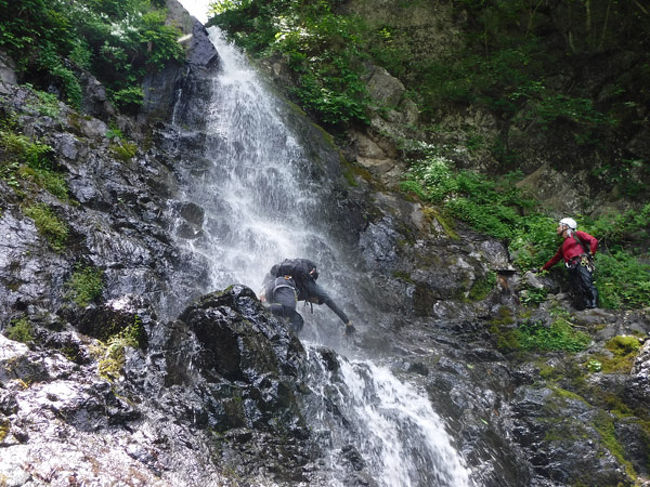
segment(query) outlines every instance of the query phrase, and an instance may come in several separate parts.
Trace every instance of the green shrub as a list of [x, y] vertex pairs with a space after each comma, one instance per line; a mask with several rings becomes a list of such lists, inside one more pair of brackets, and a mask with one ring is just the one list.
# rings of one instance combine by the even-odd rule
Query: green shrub
[[39, 56], [35, 65], [37, 69], [48, 73], [63, 89], [67, 101], [75, 108], [80, 108], [82, 97], [82, 89], [76, 74], [70, 69], [65, 66], [62, 58], [56, 50], [56, 47], [50, 43], [44, 43], [40, 48]]
[[637, 246], [642, 247], [650, 236], [650, 203], [647, 203], [638, 210], [632, 210], [622, 213], [609, 213], [594, 220], [587, 219], [588, 227], [593, 234], [597, 235], [600, 243], [599, 246], [606, 246], [608, 250], [613, 252], [622, 250], [627, 246]]
[[24, 343], [27, 343], [33, 341], [32, 331], [32, 326], [29, 320], [25, 317], [16, 320], [12, 320], [10, 326], [5, 330], [4, 334], [8, 339]]
[[[442, 206], [446, 214], [467, 223], [480, 232], [506, 241], [514, 264], [522, 270], [539, 268], [555, 254], [561, 244], [561, 239], [555, 233], [557, 220], [543, 213], [538, 203], [526, 197], [516, 188], [512, 180], [519, 175], [508, 175], [499, 181], [491, 180], [485, 176], [469, 171], [454, 171], [452, 162], [444, 157], [435, 153], [435, 148], [423, 148], [426, 157], [413, 163], [400, 185], [402, 191], [415, 195], [422, 200]], [[650, 301], [650, 264], [635, 256], [630, 250], [635, 246], [644, 249], [650, 226], [650, 203], [637, 210], [633, 210], [620, 214], [602, 216], [595, 221], [587, 219], [581, 229], [599, 238], [601, 251], [596, 255], [596, 285], [600, 294], [600, 306], [608, 308], [632, 307], [636, 308], [644, 306]], [[527, 289], [521, 296], [526, 304], [538, 304], [546, 298], [544, 292]]]
[[53, 152], [50, 146], [36, 142], [25, 136], [5, 131], [0, 131], [0, 144], [4, 149], [7, 160], [0, 162], [0, 175], [10, 185], [16, 188], [21, 186], [19, 179], [23, 181], [30, 181], [45, 189], [55, 196], [64, 201], [68, 199], [68, 187], [63, 174], [54, 171], [51, 156]]
[[145, 57], [145, 64], [157, 70], [161, 70], [171, 61], [181, 61], [184, 57], [184, 50], [178, 42], [180, 34], [179, 30], [172, 26], [166, 24], [167, 12], [164, 10], [152, 10], [143, 14], [138, 25], [138, 42], [142, 49], [147, 53]]
[[538, 268], [551, 258], [557, 251], [561, 242], [555, 232], [557, 224], [557, 220], [546, 215], [533, 213], [521, 219], [521, 224], [514, 230], [512, 238], [509, 242], [509, 250], [515, 264], [522, 269]]
[[98, 372], [101, 377], [109, 381], [117, 380], [120, 376], [126, 359], [125, 352], [127, 347], [137, 348], [141, 346], [144, 335], [144, 330], [140, 318], [136, 315], [134, 323], [108, 339], [107, 343], [102, 347], [101, 351], [102, 357], [98, 364]]
[[30, 180], [39, 186], [45, 189], [53, 195], [63, 201], [68, 200], [68, 187], [64, 176], [60, 173], [45, 169], [34, 169], [30, 167], [24, 166], [18, 169], [18, 173], [22, 179]]
[[26, 102], [26, 106], [37, 110], [40, 115], [56, 118], [59, 116], [61, 110], [59, 105], [59, 101], [56, 95], [35, 89], [29, 84], [24, 85], [31, 89], [36, 96], [36, 101], [29, 100]]
[[585, 349], [588, 345], [591, 339], [588, 335], [582, 332], [574, 330], [571, 323], [567, 320], [563, 318], [557, 318], [549, 327], [533, 322], [527, 322], [520, 325], [517, 329], [517, 341], [524, 350], [553, 351], [558, 351], [577, 352]]
[[40, 234], [46, 238], [50, 246], [56, 251], [61, 251], [65, 249], [65, 245], [68, 237], [68, 228], [66, 224], [57, 218], [53, 211], [46, 204], [35, 204], [24, 209], [25, 215], [33, 219]]
[[545, 288], [540, 289], [529, 286], [525, 286], [523, 290], [519, 294], [520, 301], [522, 304], [530, 306], [531, 305], [535, 306], [538, 305], [546, 300], [549, 291]]
[[137, 145], [134, 143], [122, 140], [117, 143], [114, 143], [110, 146], [113, 153], [118, 159], [124, 162], [128, 162], [130, 160], [136, 155], [137, 151]]
[[99, 269], [88, 267], [79, 266], [73, 273], [65, 285], [68, 290], [66, 297], [82, 308], [87, 306], [99, 297], [100, 297], [103, 290], [103, 272]]
[[141, 87], [137, 86], [118, 90], [118, 91], [112, 94], [113, 101], [118, 108], [129, 113], [134, 113], [137, 111], [138, 107], [142, 105], [144, 98], [144, 93]]
[[278, 54], [286, 58], [296, 80], [296, 86], [293, 93], [303, 108], [316, 116], [321, 122], [330, 126], [343, 126], [355, 122], [367, 122], [366, 108], [369, 104], [369, 98], [362, 77], [365, 73], [362, 60], [368, 57], [364, 48], [363, 24], [359, 19], [334, 13], [328, 2], [300, 2], [248, 0], [239, 2], [235, 1], [218, 2], [215, 9], [218, 14], [212, 21], [227, 30], [240, 45], [256, 54]]
[[427, 201], [442, 204], [447, 212], [452, 216], [466, 222], [478, 230], [496, 238], [510, 239], [514, 237], [516, 230], [524, 225], [523, 211], [534, 206], [534, 202], [523, 197], [519, 191], [508, 180], [502, 185], [470, 170], [454, 172], [452, 162], [441, 155], [431, 155], [422, 160], [415, 162], [405, 175], [400, 188], [414, 193]]
[[89, 70], [108, 87], [108, 93], [117, 93], [130, 87], [139, 85], [148, 71], [159, 70], [174, 60], [181, 60], [184, 56], [183, 47], [176, 41], [181, 34], [177, 29], [166, 24], [166, 11], [157, 8], [161, 2], [157, 1], [153, 4], [148, 0], [90, 0], [83, 2], [48, 2], [44, 0], [0, 0], [0, 47], [7, 51], [17, 62], [24, 79], [41, 88], [55, 84], [63, 93], [67, 101], [73, 106], [79, 107], [82, 96], [77, 67]]
[[582, 127], [586, 130], [579, 133], [576, 142], [581, 143], [588, 142], [591, 134], [590, 128], [610, 125], [614, 122], [604, 114], [595, 109], [591, 100], [586, 98], [574, 98], [561, 93], [555, 94], [544, 93], [541, 99], [534, 105], [534, 109], [530, 112], [526, 114], [528, 118], [534, 119], [544, 127], [548, 126], [560, 119], [569, 120]]
[[32, 141], [29, 137], [11, 132], [0, 131], [0, 142], [5, 150], [9, 158], [28, 165], [33, 168], [51, 168], [50, 157], [52, 153], [52, 148], [47, 145]]
[[626, 307], [636, 308], [646, 306], [650, 300], [650, 264], [624, 251], [617, 251], [611, 254], [600, 253], [596, 255], [596, 286], [599, 292], [599, 304], [603, 307], [615, 309]]
[[471, 301], [477, 301], [485, 299], [494, 288], [496, 284], [496, 273], [492, 272], [488, 272], [486, 275], [476, 280], [470, 290], [468, 297]]

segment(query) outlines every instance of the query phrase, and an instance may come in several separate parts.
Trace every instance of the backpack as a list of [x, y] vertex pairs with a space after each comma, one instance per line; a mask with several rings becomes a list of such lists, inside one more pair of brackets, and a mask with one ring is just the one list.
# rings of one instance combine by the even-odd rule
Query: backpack
[[263, 284], [263, 293], [267, 302], [272, 303], [274, 300], [275, 290], [282, 288], [289, 288], [297, 293], [297, 287], [295, 282], [293, 278], [283, 275], [279, 277], [274, 277], [272, 272], [267, 275]]
[[286, 276], [291, 276], [298, 282], [310, 279], [316, 280], [318, 276], [317, 268], [315, 263], [307, 259], [285, 259], [281, 264], [272, 268], [272, 271], [275, 275], [275, 277]]

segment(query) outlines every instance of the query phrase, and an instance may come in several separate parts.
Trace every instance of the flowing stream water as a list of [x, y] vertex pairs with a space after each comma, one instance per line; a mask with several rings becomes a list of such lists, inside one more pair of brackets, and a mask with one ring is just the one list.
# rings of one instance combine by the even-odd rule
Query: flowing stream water
[[[320, 264], [322, 284], [345, 310], [350, 311], [353, 293], [346, 292], [353, 272], [347, 268], [345, 252], [323, 222], [325, 205], [332, 192], [326, 178], [314, 178], [313, 163], [283, 118], [287, 108], [279, 103], [249, 64], [245, 56], [225, 40], [218, 29], [210, 28], [210, 36], [221, 58], [221, 68], [214, 80], [205, 155], [211, 166], [194, 178], [183, 198], [202, 207], [206, 213], [200, 238], [186, 240], [184, 245], [207, 261], [211, 290], [224, 288], [234, 283], [243, 283], [258, 291], [263, 276], [273, 264], [289, 257], [307, 257]], [[308, 406], [311, 429], [322, 438], [323, 449], [328, 451], [326, 483], [333, 486], [346, 485], [350, 470], [341, 459], [361, 465], [370, 473], [376, 486], [471, 486], [469, 472], [423, 390], [397, 379], [390, 369], [366, 358], [353, 357], [345, 347], [339, 347], [338, 366], [333, 372], [325, 363], [319, 351], [323, 344], [337, 348], [331, 329], [341, 330], [341, 325], [329, 310], [317, 310], [315, 314], [306, 316], [307, 324], [301, 338], [310, 357], [310, 387], [314, 393]], [[355, 302], [353, 315], [371, 316], [368, 304]]]

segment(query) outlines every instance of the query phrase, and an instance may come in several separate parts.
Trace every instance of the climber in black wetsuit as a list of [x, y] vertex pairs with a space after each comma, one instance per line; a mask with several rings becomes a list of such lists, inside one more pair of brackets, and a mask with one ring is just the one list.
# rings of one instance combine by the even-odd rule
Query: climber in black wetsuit
[[307, 259], [285, 259], [282, 263], [274, 265], [264, 280], [264, 289], [262, 299], [268, 303], [274, 315], [287, 318], [293, 331], [298, 332], [302, 329], [304, 322], [303, 318], [296, 310], [297, 301], [304, 301], [316, 304], [325, 304], [345, 323], [345, 334], [353, 333], [354, 328], [346, 314], [336, 305], [323, 288], [315, 282], [318, 277], [318, 272], [315, 264]]

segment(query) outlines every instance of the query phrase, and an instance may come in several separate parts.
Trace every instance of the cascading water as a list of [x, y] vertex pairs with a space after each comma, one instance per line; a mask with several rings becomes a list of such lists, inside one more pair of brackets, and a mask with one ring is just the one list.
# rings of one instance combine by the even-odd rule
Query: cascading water
[[224, 42], [219, 31], [213, 28], [210, 33], [212, 41], [218, 46], [222, 67], [219, 75], [215, 78], [207, 123], [208, 138], [205, 149], [206, 156], [212, 163], [208, 171], [192, 185], [191, 192], [186, 198], [200, 205], [206, 212], [203, 237], [194, 242], [194, 250], [205, 253], [210, 266], [211, 288], [221, 288], [236, 282], [242, 282], [254, 288], [261, 282], [264, 273], [275, 263], [287, 257], [313, 254], [315, 248], [321, 253], [331, 251], [324, 237], [313, 223], [318, 219], [321, 188], [307, 176], [310, 164], [297, 141], [280, 118], [280, 108], [268, 94], [252, 69], [248, 67], [244, 56]]
[[[184, 197], [205, 210], [202, 230], [196, 238], [186, 240], [185, 246], [208, 262], [211, 290], [220, 289], [238, 282], [257, 290], [264, 275], [273, 264], [287, 257], [307, 257], [319, 263], [324, 287], [333, 289], [332, 296], [349, 312], [352, 294], [344, 292], [344, 285], [350, 288], [353, 271], [346, 268], [345, 253], [324, 224], [324, 207], [331, 190], [326, 180], [315, 180], [312, 162], [283, 119], [283, 107], [270, 94], [242, 54], [225, 41], [220, 31], [211, 27], [210, 36], [220, 55], [221, 69], [214, 82], [204, 155], [211, 165], [193, 180]], [[312, 392], [306, 415], [313, 431], [322, 436], [323, 450], [331, 452], [325, 462], [324, 484], [347, 486], [351, 471], [362, 469], [372, 477], [371, 484], [390, 486], [470, 486], [469, 474], [425, 394], [399, 381], [386, 367], [379, 367], [369, 360], [338, 358], [339, 366], [333, 370], [325, 364], [320, 352], [323, 342], [336, 347], [338, 340], [321, 340], [321, 335], [331, 336], [332, 327], [342, 328], [326, 310], [308, 317], [303, 339], [310, 358]], [[351, 450], [360, 456], [357, 467], [345, 469], [339, 464], [340, 456]], [[371, 316], [370, 306], [355, 302], [358, 316]], [[315, 332], [319, 327], [327, 328], [322, 334]]]
[[[315, 412], [312, 416], [312, 428], [329, 449], [329, 484], [342, 487], [350, 484], [350, 472], [340, 467], [347, 462], [354, 462], [357, 452], [360, 457], [355, 468], [370, 471], [375, 482], [383, 486], [441, 486], [468, 487], [473, 485], [459, 455], [453, 448], [440, 418], [433, 410], [427, 397], [413, 386], [399, 381], [387, 367], [375, 365], [371, 360], [351, 360], [340, 357], [337, 366], [332, 367], [331, 361], [322, 357], [316, 348], [309, 348], [313, 399], [308, 408]], [[333, 415], [327, 411], [337, 411]]]

